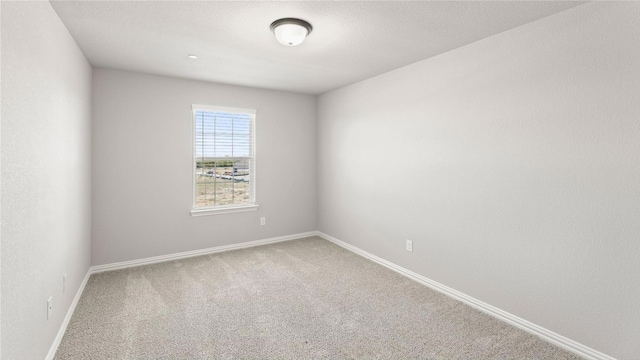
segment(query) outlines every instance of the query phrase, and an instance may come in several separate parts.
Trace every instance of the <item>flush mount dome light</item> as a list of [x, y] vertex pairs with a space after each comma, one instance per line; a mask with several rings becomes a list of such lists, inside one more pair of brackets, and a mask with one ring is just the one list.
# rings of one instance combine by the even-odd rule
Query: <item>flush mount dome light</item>
[[270, 26], [270, 28], [274, 33], [279, 42], [286, 46], [296, 46], [303, 42], [307, 36], [312, 32], [312, 25], [303, 20], [294, 18], [284, 18], [274, 21]]

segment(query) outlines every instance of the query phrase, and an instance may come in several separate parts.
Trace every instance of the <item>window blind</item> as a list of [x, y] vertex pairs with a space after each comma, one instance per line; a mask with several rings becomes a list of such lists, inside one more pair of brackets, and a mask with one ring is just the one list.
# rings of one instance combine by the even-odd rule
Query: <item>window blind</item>
[[194, 160], [194, 208], [211, 208], [224, 207], [255, 203], [255, 110], [236, 109], [193, 105]]

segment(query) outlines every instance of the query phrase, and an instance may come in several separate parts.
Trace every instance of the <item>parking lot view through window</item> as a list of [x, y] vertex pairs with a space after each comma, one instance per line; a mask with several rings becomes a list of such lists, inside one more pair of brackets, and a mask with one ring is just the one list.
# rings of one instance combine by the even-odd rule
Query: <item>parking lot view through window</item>
[[254, 136], [255, 110], [238, 109], [193, 105], [194, 182], [194, 192], [193, 209], [213, 209], [255, 204], [255, 147]]

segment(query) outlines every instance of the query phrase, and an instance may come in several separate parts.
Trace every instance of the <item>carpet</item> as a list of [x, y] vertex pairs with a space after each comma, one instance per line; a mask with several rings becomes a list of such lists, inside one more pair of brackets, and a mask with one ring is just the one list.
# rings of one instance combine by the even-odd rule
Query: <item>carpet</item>
[[96, 274], [90, 277], [58, 349], [55, 359], [580, 359], [577, 355], [565, 351], [539, 338], [489, 316], [318, 237], [302, 239]]

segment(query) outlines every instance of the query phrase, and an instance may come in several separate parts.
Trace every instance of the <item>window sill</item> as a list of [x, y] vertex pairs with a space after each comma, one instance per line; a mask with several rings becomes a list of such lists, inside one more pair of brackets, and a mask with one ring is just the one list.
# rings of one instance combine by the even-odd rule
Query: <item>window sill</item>
[[259, 205], [255, 204], [248, 204], [246, 205], [232, 206], [212, 208], [194, 209], [190, 211], [191, 215], [195, 217], [198, 216], [219, 215], [222, 214], [242, 212], [255, 211], [258, 209]]

